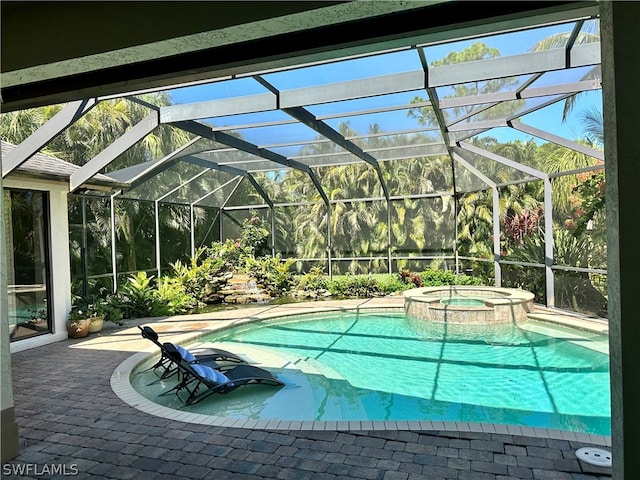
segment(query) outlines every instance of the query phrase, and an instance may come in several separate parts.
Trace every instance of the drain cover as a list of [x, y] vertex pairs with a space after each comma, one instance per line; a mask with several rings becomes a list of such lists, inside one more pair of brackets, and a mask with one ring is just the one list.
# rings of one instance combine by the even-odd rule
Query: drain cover
[[612, 465], [611, 452], [602, 449], [591, 447], [584, 447], [576, 451], [576, 456], [581, 460], [592, 465], [603, 467], [611, 467]]

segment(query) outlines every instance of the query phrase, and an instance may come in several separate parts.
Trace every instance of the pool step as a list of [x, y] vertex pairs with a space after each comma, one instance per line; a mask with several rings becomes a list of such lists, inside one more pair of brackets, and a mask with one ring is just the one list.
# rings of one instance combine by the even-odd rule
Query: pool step
[[609, 347], [608, 342], [574, 334], [569, 331], [569, 329], [557, 324], [546, 324], [530, 322], [524, 322], [518, 325], [521, 328], [528, 331], [551, 337], [558, 337], [559, 332], [565, 340], [569, 342], [604, 354], [609, 355]]
[[601, 320], [584, 319], [568, 316], [560, 316], [556, 314], [534, 313], [529, 313], [527, 317], [530, 319], [558, 325], [570, 327], [572, 328], [602, 335], [608, 335], [609, 331], [608, 322]]

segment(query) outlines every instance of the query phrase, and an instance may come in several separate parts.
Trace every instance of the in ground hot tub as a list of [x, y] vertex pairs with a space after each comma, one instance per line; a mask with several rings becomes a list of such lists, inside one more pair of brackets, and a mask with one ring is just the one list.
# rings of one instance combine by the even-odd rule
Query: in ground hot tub
[[525, 290], [484, 286], [440, 286], [436, 287], [423, 287], [409, 290], [404, 292], [405, 310], [408, 316], [414, 318], [446, 323], [463, 325], [474, 324], [492, 324], [511, 323], [526, 320], [528, 315], [533, 309], [534, 294]]

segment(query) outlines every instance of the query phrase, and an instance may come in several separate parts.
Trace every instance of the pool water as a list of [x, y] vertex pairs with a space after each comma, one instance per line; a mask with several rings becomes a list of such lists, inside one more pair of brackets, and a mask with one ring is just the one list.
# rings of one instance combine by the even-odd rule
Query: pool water
[[[185, 410], [221, 416], [257, 419], [302, 420], [430, 420], [508, 424], [610, 435], [609, 362], [606, 337], [533, 321], [506, 325], [465, 326], [461, 328], [416, 329], [403, 313], [344, 313], [328, 315], [292, 317], [249, 324], [224, 331], [199, 340], [243, 353], [256, 360], [278, 357], [285, 363], [263, 365], [285, 383], [286, 387], [252, 386], [242, 387], [226, 395], [214, 395]], [[173, 386], [172, 380], [146, 387], [152, 373], [134, 374], [131, 382], [140, 393], [161, 404], [177, 408], [181, 406], [174, 395], [157, 397], [158, 393]]]

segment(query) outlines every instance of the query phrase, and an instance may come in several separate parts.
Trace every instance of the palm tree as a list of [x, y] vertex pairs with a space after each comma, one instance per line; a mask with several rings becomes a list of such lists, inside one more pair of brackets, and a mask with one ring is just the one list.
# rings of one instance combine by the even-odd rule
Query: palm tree
[[590, 108], [582, 111], [582, 121], [585, 127], [585, 134], [588, 140], [597, 148], [603, 149], [604, 145], [604, 136], [603, 115], [601, 110], [594, 106]]
[[[564, 48], [572, 34], [572, 31], [567, 31], [554, 34], [536, 43], [530, 50], [533, 51], [542, 51], [559, 48]], [[599, 22], [587, 22], [587, 27], [581, 30], [575, 38], [574, 45], [579, 45], [596, 42], [600, 42]], [[566, 121], [569, 115], [575, 106], [579, 93], [566, 99], [564, 103], [562, 122]], [[587, 74], [583, 76], [582, 80], [601, 79], [601, 68], [598, 66], [590, 70]]]

